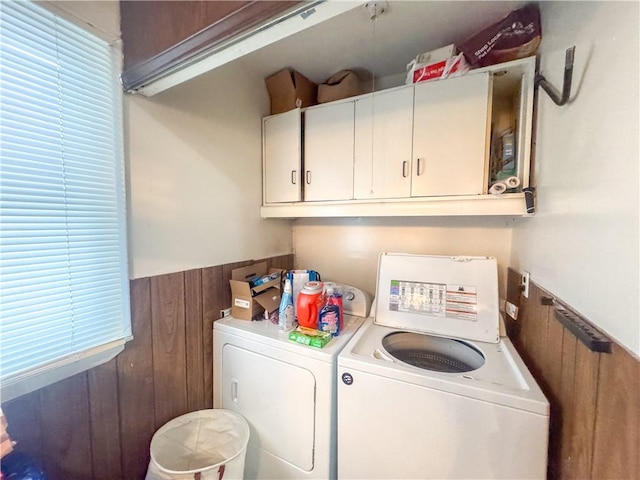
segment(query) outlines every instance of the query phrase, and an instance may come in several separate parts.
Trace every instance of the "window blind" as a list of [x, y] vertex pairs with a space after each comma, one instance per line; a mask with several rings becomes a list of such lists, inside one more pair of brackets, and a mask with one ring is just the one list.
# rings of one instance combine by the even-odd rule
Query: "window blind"
[[125, 186], [122, 148], [122, 94], [117, 77], [120, 70], [120, 53], [100, 39], [33, 3], [21, 1], [1, 1], [0, 6], [0, 363], [3, 401], [90, 367], [115, 355], [131, 335], [126, 243]]

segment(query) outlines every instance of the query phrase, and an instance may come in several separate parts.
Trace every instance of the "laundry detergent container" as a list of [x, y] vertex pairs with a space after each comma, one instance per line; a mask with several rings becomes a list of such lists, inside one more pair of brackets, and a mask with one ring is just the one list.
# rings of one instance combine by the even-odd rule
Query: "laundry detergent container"
[[151, 460], [147, 472], [146, 480], [192, 480], [197, 477], [202, 480], [243, 479], [246, 449], [249, 438], [249, 426], [242, 416], [232, 411], [221, 409], [208, 409], [185, 414], [170, 421], [160, 428], [154, 435], [151, 442], [150, 451]]

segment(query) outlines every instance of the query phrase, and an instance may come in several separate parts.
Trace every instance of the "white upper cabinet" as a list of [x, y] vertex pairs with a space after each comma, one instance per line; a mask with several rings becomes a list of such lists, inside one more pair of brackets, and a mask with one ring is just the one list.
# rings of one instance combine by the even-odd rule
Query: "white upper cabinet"
[[415, 91], [413, 129], [413, 175], [411, 189], [411, 196], [440, 196], [481, 194], [486, 192], [490, 130], [491, 82], [493, 77], [487, 72], [479, 74], [474, 74], [442, 81], [433, 81], [415, 85]]
[[[529, 188], [530, 158], [532, 138], [535, 56], [469, 72], [464, 76], [403, 86], [308, 108], [301, 113], [297, 110], [265, 119], [264, 202], [261, 212], [264, 217], [415, 216], [432, 215], [520, 215], [533, 212], [533, 195]], [[500, 175], [515, 175], [516, 186], [501, 194], [489, 194], [489, 186], [500, 179]], [[516, 167], [506, 174], [506, 160]], [[510, 150], [505, 147], [507, 137], [511, 143]]]
[[401, 198], [410, 196], [411, 191], [413, 116], [413, 88], [403, 88], [380, 92], [355, 100], [355, 144], [354, 167], [354, 199], [372, 199]]
[[304, 139], [304, 201], [349, 200], [353, 198], [353, 182], [354, 178], [353, 167], [354, 141], [354, 102], [345, 102], [308, 108], [305, 112]]
[[302, 200], [302, 191], [301, 186], [302, 182], [301, 157], [301, 109], [295, 109], [285, 113], [264, 118], [263, 123], [263, 181], [264, 203], [296, 202]]

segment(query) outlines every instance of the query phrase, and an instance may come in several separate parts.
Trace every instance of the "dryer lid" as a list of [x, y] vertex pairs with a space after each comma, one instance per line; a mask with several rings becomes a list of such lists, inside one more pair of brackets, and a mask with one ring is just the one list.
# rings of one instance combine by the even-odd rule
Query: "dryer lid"
[[495, 343], [499, 342], [499, 309], [497, 263], [494, 257], [459, 257], [382, 253], [379, 259], [376, 298], [375, 323], [390, 327], [445, 336]]

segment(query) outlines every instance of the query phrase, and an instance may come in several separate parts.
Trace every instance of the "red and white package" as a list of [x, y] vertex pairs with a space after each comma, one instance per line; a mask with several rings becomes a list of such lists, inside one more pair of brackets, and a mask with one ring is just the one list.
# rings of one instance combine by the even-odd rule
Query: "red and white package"
[[408, 85], [413, 83], [424, 82], [428, 80], [437, 80], [461, 75], [469, 71], [469, 66], [463, 54], [456, 55], [456, 45], [452, 44], [420, 54], [407, 65], [407, 78], [405, 83]]
[[445, 60], [426, 65], [419, 64], [415, 64], [408, 74], [406, 83], [409, 84], [432, 80], [450, 78], [462, 75], [469, 71], [469, 66], [463, 54], [462, 53], [450, 57]]

